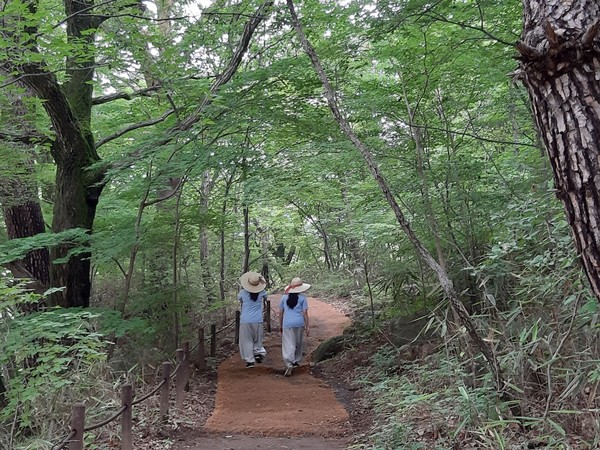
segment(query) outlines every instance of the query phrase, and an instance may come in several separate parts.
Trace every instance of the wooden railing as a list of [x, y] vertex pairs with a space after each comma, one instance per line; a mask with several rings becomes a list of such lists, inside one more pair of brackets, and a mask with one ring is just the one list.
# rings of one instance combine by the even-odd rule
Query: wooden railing
[[182, 348], [177, 349], [175, 353], [177, 364], [173, 372], [171, 362], [163, 362], [162, 367], [162, 374], [160, 383], [152, 390], [139, 398], [135, 398], [133, 386], [130, 382], [121, 386], [121, 407], [110, 417], [102, 422], [86, 426], [85, 422], [86, 408], [84, 403], [78, 402], [72, 406], [71, 424], [69, 433], [57, 444], [53, 446], [51, 450], [84, 450], [84, 433], [100, 428], [116, 420], [121, 416], [121, 450], [133, 450], [133, 436], [132, 427], [133, 406], [143, 402], [160, 391], [159, 417], [162, 422], [168, 418], [170, 398], [170, 381], [175, 377], [175, 406], [179, 409], [183, 407], [184, 393], [190, 378], [190, 369], [191, 353], [198, 347], [196, 363], [198, 370], [206, 370], [207, 366], [205, 354], [205, 341], [210, 339], [210, 356], [216, 357], [217, 335], [235, 325], [235, 344], [239, 343], [239, 311], [236, 311], [236, 316], [234, 321], [217, 331], [216, 325], [211, 325], [209, 338], [205, 339], [204, 327], [198, 330], [198, 342], [190, 349], [189, 341], [182, 343]]

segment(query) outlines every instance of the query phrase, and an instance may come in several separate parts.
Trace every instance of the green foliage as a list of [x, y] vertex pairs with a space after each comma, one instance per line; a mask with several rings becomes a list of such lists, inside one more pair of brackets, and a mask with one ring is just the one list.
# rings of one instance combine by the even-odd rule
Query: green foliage
[[430, 358], [421, 363], [404, 363], [400, 366], [393, 362], [398, 350], [384, 345], [372, 356], [369, 367], [359, 372], [358, 382], [366, 387], [370, 401], [374, 403], [376, 413], [375, 428], [368, 439], [361, 448], [370, 449], [407, 449], [426, 448], [449, 449], [466, 445], [463, 435], [465, 429], [474, 430], [485, 418], [485, 411], [492, 413], [498, 404], [488, 389], [473, 389], [465, 385], [466, 374], [462, 374], [458, 361], [453, 358]]
[[0, 263], [5, 263], [24, 258], [27, 253], [33, 250], [41, 248], [53, 247], [63, 244], [69, 244], [74, 246], [70, 251], [67, 257], [61, 260], [55, 260], [54, 263], [60, 263], [66, 261], [69, 256], [75, 255], [81, 253], [89, 252], [89, 249], [84, 245], [90, 241], [90, 234], [85, 230], [77, 228], [72, 228], [59, 233], [40, 233], [31, 237], [8, 240], [0, 244]]
[[58, 308], [26, 314], [20, 311], [29, 304], [40, 302], [42, 297], [27, 291], [23, 285], [17, 284], [8, 285], [4, 279], [0, 288], [0, 363], [9, 377], [5, 379], [7, 405], [0, 414], [0, 422], [10, 421], [16, 425], [14, 433], [19, 434], [26, 430], [41, 430], [46, 428], [50, 422], [61, 420], [62, 408], [68, 409], [69, 405], [63, 405], [76, 391], [82, 393], [104, 367], [110, 342], [106, 340], [107, 336], [119, 337], [127, 334], [132, 337], [152, 332], [141, 319], [123, 320], [116, 311], [102, 309]]
[[[366, 389], [368, 402], [374, 407], [375, 416], [373, 430], [351, 448], [376, 450], [392, 448], [402, 450], [421, 448], [449, 449], [475, 447], [500, 449], [516, 448], [534, 442], [545, 442], [548, 447], [554, 449], [568, 448], [571, 437], [556, 416], [545, 420], [533, 417], [521, 418], [530, 430], [529, 434], [519, 434], [519, 422], [510, 416], [508, 405], [499, 401], [490, 389], [490, 376], [484, 376], [482, 386], [473, 386], [473, 374], [457, 359], [449, 355], [438, 354], [417, 362], [395, 362], [396, 349], [384, 346], [372, 355], [369, 365], [357, 371], [357, 382]], [[562, 414], [562, 420], [567, 420], [569, 415], [581, 415], [581, 411], [555, 411], [554, 414]], [[593, 444], [575, 439], [584, 448], [593, 448]]]
[[1, 365], [9, 368], [10, 377], [7, 384], [7, 407], [3, 409], [1, 420], [15, 420], [17, 430], [39, 426], [43, 409], [39, 407], [46, 402], [56, 402], [56, 396], [64, 392], [66, 388], [73, 385], [79, 371], [86, 372], [105, 359], [104, 347], [99, 334], [88, 331], [86, 323], [95, 316], [88, 312], [69, 312], [57, 310], [14, 318], [8, 325], [4, 320]]

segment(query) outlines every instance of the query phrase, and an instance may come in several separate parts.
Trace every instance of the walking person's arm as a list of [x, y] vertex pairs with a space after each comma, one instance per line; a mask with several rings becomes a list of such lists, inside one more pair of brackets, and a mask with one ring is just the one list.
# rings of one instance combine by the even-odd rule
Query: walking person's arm
[[279, 331], [282, 332], [283, 330], [283, 326], [284, 310], [281, 308], [279, 312]]
[[303, 311], [304, 321], [304, 327], [306, 336], [309, 336], [309, 322], [308, 309], [307, 309]]

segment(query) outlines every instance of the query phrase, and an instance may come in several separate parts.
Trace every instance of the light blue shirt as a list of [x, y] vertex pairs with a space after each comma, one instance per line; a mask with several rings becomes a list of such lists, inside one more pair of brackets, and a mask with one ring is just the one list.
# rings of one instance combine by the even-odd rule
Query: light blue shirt
[[264, 290], [259, 293], [256, 301], [252, 300], [249, 292], [243, 289], [238, 293], [238, 299], [241, 303], [241, 308], [240, 323], [263, 323], [263, 299], [267, 299], [267, 292]]
[[283, 328], [303, 327], [305, 326], [304, 317], [304, 313], [308, 308], [308, 303], [306, 298], [303, 294], [298, 294], [298, 302], [294, 308], [290, 309], [287, 304], [288, 294], [281, 296], [280, 307], [280, 311], [284, 312], [283, 321]]

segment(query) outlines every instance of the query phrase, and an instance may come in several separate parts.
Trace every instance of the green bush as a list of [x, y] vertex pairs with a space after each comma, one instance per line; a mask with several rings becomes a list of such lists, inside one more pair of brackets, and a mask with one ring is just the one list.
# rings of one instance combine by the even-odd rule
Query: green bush
[[[27, 303], [41, 302], [42, 296], [28, 292], [23, 284], [9, 284], [13, 280], [0, 279], [0, 363], [3, 384], [6, 389], [3, 399], [4, 406], [0, 411], [0, 426], [4, 425], [8, 432], [1, 434], [11, 440], [13, 445], [32, 436], [55, 438], [66, 425], [72, 403], [79, 401], [110, 402], [110, 395], [101, 393], [107, 389], [101, 383], [107, 378], [107, 350], [110, 344], [106, 336], [118, 337], [130, 332], [140, 332], [146, 328], [140, 320], [124, 321], [116, 311], [90, 308], [55, 308], [28, 313]], [[8, 443], [0, 441], [0, 448], [9, 448]], [[34, 448], [45, 448], [41, 443]]]

